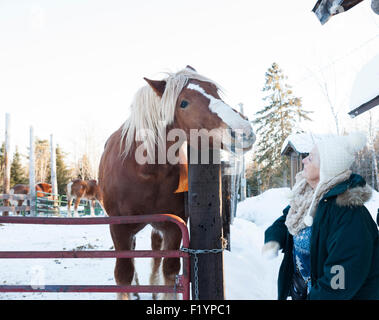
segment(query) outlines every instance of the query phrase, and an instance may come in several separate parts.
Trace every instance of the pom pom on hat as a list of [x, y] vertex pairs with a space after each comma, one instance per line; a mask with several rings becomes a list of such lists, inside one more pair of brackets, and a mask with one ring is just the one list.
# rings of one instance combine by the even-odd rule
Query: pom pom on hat
[[362, 132], [352, 132], [354, 133], [350, 133], [347, 137], [349, 141], [349, 146], [352, 153], [354, 153], [360, 151], [366, 144], [366, 135]]
[[309, 215], [307, 215], [303, 218], [305, 219], [303, 220], [305, 225], [309, 227], [310, 226], [312, 226], [313, 222], [313, 217]]
[[328, 181], [344, 171], [349, 169], [355, 160], [355, 153], [362, 149], [366, 143], [366, 137], [364, 133], [360, 132], [349, 133], [349, 136], [327, 136], [316, 142], [320, 157], [320, 181]]

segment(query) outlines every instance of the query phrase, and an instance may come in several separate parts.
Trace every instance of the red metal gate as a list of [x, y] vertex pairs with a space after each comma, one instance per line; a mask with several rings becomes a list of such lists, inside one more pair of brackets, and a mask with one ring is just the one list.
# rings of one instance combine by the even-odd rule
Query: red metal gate
[[[158, 251], [146, 250], [103, 251], [94, 251], [0, 251], [0, 258], [51, 258], [123, 258], [139, 258], [176, 257], [183, 258], [183, 274], [178, 276], [175, 286], [153, 285], [141, 285], [137, 286], [133, 285], [124, 286], [110, 285], [46, 285], [40, 288], [30, 285], [0, 285], [0, 292], [126, 292], [149, 293], [182, 293], [184, 301], [189, 299], [190, 267], [190, 260], [189, 253], [178, 250], [162, 250]], [[183, 243], [183, 248], [189, 248], [189, 240], [188, 229], [185, 222], [177, 216], [169, 214], [157, 214], [155, 215], [128, 216], [86, 218], [62, 218], [28, 217], [11, 216], [7, 217], [0, 217], [0, 223], [25, 224], [71, 225], [124, 224], [144, 223], [159, 222], [171, 222], [176, 224], [181, 230]]]

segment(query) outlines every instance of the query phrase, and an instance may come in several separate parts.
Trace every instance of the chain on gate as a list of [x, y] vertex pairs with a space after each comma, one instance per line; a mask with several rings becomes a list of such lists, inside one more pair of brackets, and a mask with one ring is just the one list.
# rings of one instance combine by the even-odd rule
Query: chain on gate
[[179, 249], [183, 252], [185, 252], [191, 254], [194, 256], [194, 288], [195, 300], [199, 300], [198, 276], [198, 254], [206, 254], [213, 253], [215, 254], [223, 252], [226, 246], [226, 241], [223, 241], [223, 244], [221, 249], [195, 249], [185, 248], [183, 247]]

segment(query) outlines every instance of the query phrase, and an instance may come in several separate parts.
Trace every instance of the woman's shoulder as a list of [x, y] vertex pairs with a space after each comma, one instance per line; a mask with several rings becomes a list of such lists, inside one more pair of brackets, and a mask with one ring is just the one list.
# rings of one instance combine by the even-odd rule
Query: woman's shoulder
[[373, 220], [369, 212], [365, 206], [365, 203], [371, 199], [372, 193], [372, 189], [366, 182], [364, 178], [357, 174], [352, 174], [348, 180], [344, 182], [343, 188], [340, 193], [336, 195], [335, 201], [335, 205], [331, 213], [332, 215], [338, 223], [349, 220], [356, 220], [354, 219], [363, 220]]
[[335, 186], [324, 195], [323, 200], [328, 201], [325, 199], [331, 198], [335, 198], [337, 206], [342, 207], [351, 207], [362, 206], [371, 198], [372, 194], [372, 188], [368, 185], [363, 177], [357, 174], [352, 173], [348, 179], [342, 182]]

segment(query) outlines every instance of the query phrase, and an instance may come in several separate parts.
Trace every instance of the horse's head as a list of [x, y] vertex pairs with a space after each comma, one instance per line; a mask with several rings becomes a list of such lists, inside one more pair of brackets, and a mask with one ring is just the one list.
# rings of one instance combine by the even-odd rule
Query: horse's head
[[[180, 129], [185, 132], [187, 140], [191, 144], [196, 143], [197, 146], [199, 139], [207, 138], [211, 148], [219, 146], [228, 150], [241, 150], [244, 152], [251, 149], [255, 140], [255, 135], [251, 125], [247, 118], [232, 108], [221, 99], [218, 86], [212, 81], [200, 75], [191, 67], [187, 66], [187, 68], [180, 72], [186, 79], [180, 91], [177, 95], [174, 112], [173, 127]], [[172, 91], [167, 80], [158, 81], [150, 80], [145, 78], [156, 94], [164, 100], [166, 91]]]

